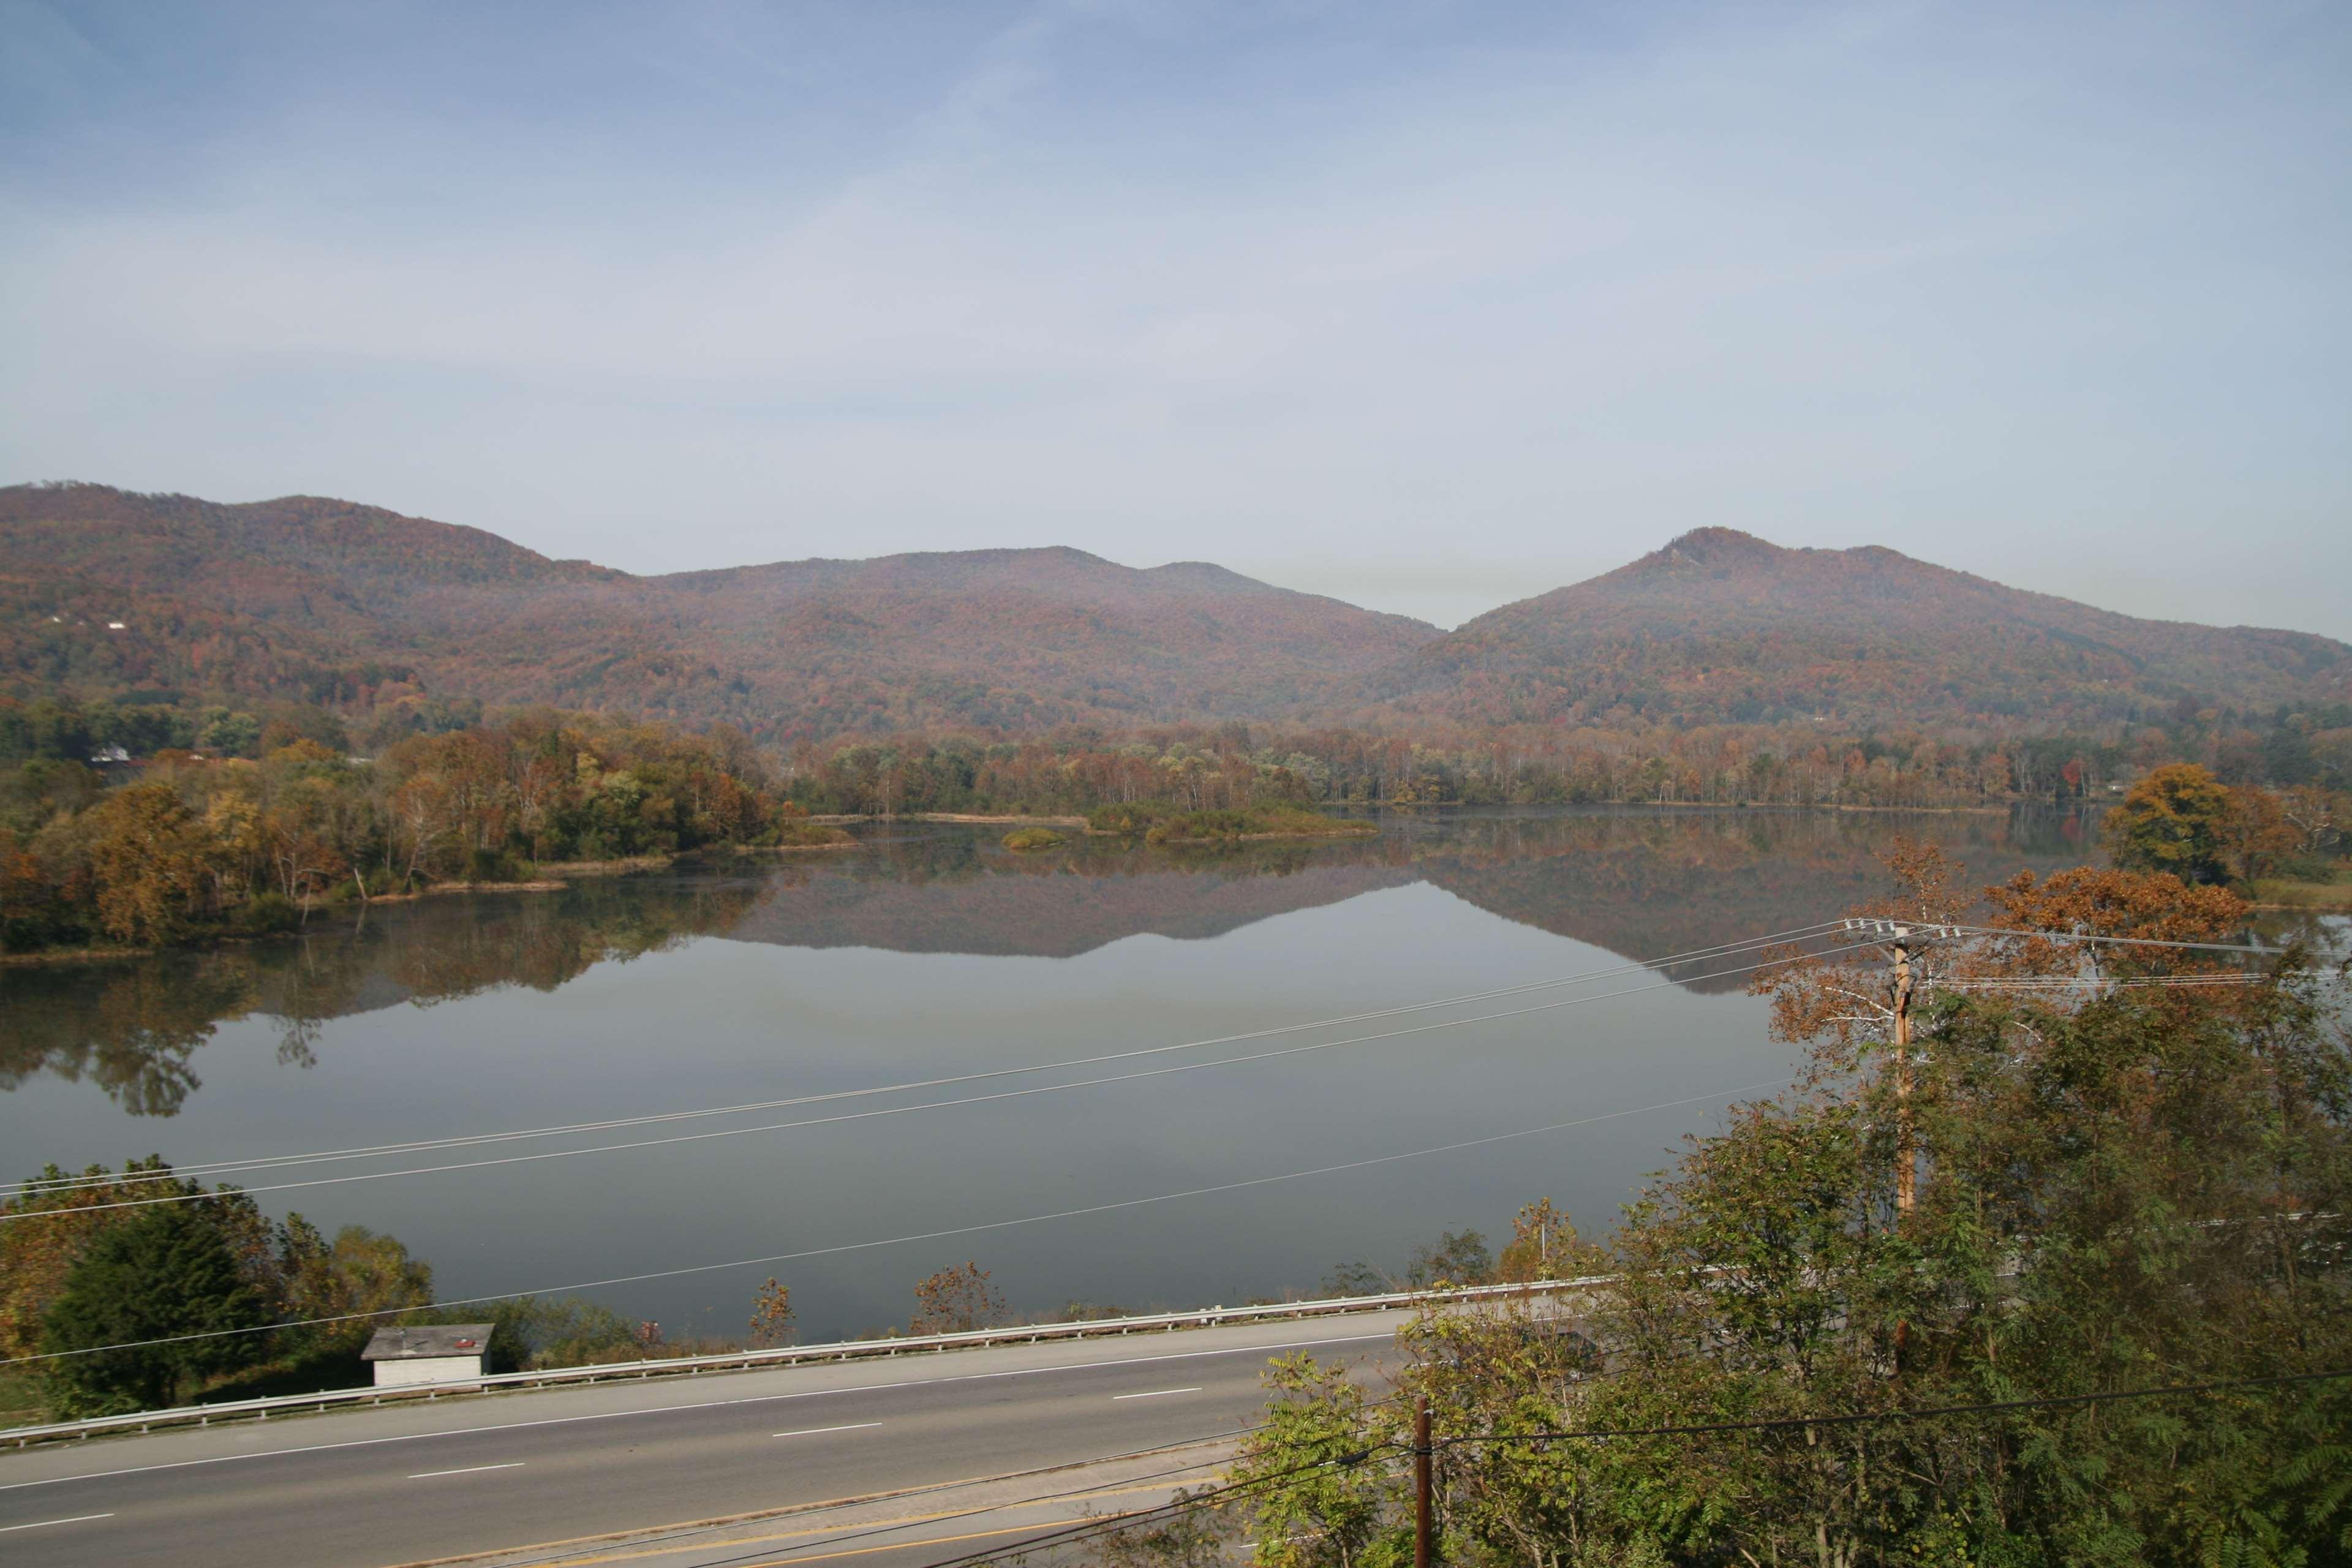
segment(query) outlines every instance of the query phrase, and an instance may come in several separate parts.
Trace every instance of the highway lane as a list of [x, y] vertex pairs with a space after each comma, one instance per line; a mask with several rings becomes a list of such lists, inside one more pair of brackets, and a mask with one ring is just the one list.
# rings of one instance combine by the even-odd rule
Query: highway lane
[[1052, 1466], [1226, 1433], [1258, 1420], [1265, 1359], [1297, 1350], [1367, 1365], [1386, 1357], [1404, 1313], [1382, 1313], [455, 1399], [0, 1454], [0, 1555], [11, 1564], [314, 1564], [320, 1568], [373, 1568], [744, 1514]]

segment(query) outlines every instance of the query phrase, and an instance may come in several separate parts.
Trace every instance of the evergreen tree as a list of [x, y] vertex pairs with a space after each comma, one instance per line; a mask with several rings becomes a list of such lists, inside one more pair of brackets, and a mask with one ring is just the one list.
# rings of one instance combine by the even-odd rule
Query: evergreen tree
[[109, 1228], [89, 1242], [45, 1319], [45, 1352], [70, 1352], [51, 1363], [49, 1404], [60, 1417], [119, 1413], [171, 1405], [184, 1381], [249, 1363], [260, 1350], [259, 1335], [239, 1332], [115, 1351], [101, 1347], [253, 1328], [267, 1321], [264, 1306], [204, 1204], [160, 1204], [129, 1223]]

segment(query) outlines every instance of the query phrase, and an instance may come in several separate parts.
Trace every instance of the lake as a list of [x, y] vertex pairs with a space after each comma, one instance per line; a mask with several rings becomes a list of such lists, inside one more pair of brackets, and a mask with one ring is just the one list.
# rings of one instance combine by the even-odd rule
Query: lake
[[[1549, 1194], [1591, 1234], [1733, 1100], [1784, 1085], [1795, 1053], [1770, 1039], [1735, 956], [1625, 973], [1626, 964], [1829, 920], [1885, 888], [1876, 858], [1899, 833], [1943, 843], [1979, 883], [2094, 858], [2074, 816], [1525, 810], [1389, 814], [1369, 840], [1172, 851], [1092, 839], [1034, 857], [1004, 851], [998, 828], [913, 823], [865, 826], [855, 849], [579, 882], [562, 893], [442, 896], [316, 921], [304, 938], [112, 962], [0, 968], [0, 1143], [10, 1175], [158, 1152], [177, 1164], [604, 1121], [967, 1075], [1231, 1036], [1607, 971], [1580, 985], [1129, 1061], [819, 1105], [292, 1170], [252, 1184], [705, 1132], [1009, 1091], [1454, 1021], [1582, 996], [1579, 1005], [1261, 1060], [821, 1125], [265, 1194], [267, 1210], [391, 1232], [433, 1265], [443, 1297], [518, 1292], [776, 1254], [851, 1250], [596, 1289], [587, 1293], [676, 1336], [741, 1334], [754, 1289], [772, 1272], [791, 1285], [803, 1339], [905, 1325], [916, 1279], [976, 1258], [1020, 1311], [1213, 1305], [1316, 1289], [1335, 1267], [1359, 1258], [1392, 1270], [1439, 1231], [1474, 1226], [1499, 1245], [1519, 1204]], [[1172, 1200], [915, 1242], [899, 1238], [1316, 1170], [1573, 1121], [1562, 1131]]]

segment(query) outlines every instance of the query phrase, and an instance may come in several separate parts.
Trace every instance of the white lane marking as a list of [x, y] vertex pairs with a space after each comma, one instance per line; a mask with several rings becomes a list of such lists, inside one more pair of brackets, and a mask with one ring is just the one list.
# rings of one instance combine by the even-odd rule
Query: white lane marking
[[408, 1475], [408, 1479], [435, 1479], [443, 1477], [478, 1473], [511, 1468], [523, 1468], [525, 1462], [517, 1461]]
[[100, 1520], [116, 1516], [111, 1512], [108, 1512], [4, 1527], [0, 1527], [0, 1533]]
[[1112, 1396], [1113, 1401], [1146, 1398], [1201, 1392], [1201, 1386], [1191, 1387], [1129, 1394]]
[[1394, 1339], [1391, 1331], [1088, 1363], [824, 1389], [533, 1420], [356, 1440], [90, 1472], [0, 1485], [0, 1493], [81, 1480], [110, 1479], [245, 1460], [283, 1458], [349, 1448], [545, 1427], [828, 1396], [1105, 1368]]
[[790, 1437], [813, 1435], [820, 1435], [876, 1427], [881, 1426], [881, 1422], [866, 1422], [823, 1427], [772, 1433], [773, 1437]]

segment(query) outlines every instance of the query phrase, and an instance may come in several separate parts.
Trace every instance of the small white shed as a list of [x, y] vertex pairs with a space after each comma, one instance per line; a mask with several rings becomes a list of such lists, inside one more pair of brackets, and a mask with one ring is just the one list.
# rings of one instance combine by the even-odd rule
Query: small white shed
[[493, 1323], [391, 1326], [378, 1329], [362, 1352], [362, 1359], [373, 1363], [374, 1385], [381, 1387], [455, 1382], [485, 1374]]

